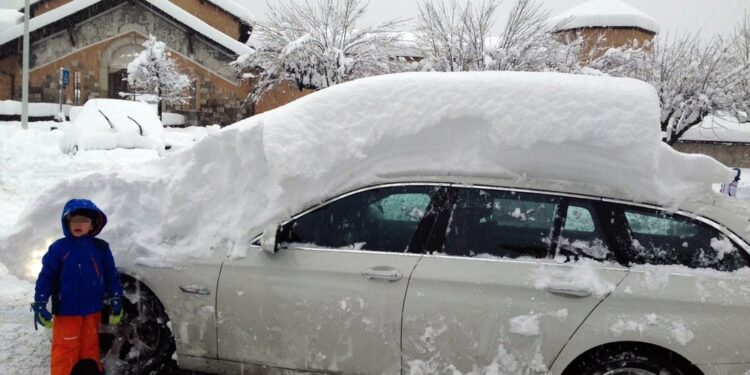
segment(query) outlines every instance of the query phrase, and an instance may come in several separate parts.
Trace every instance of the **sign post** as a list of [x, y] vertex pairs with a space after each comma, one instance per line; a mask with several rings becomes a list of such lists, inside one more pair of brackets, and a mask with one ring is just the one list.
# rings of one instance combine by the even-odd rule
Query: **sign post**
[[63, 108], [64, 95], [65, 89], [69, 83], [70, 73], [71, 72], [67, 69], [61, 66], [60, 70], [59, 89], [59, 110], [56, 121], [61, 122], [65, 121], [65, 116]]

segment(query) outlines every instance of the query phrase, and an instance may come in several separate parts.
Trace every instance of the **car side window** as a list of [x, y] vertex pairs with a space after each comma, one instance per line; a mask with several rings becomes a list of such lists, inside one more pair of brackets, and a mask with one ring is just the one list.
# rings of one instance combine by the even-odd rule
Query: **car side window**
[[614, 257], [607, 243], [601, 223], [599, 219], [593, 203], [586, 201], [570, 201], [568, 205], [563, 228], [558, 244], [558, 254], [568, 255], [581, 256], [598, 260], [612, 260]]
[[547, 257], [550, 244], [550, 238], [555, 217], [560, 202], [559, 198], [536, 194], [472, 188], [462, 188], [457, 191], [456, 201], [453, 206], [442, 251], [449, 255], [473, 257], [478, 256], [491, 256], [515, 258], [520, 256]]
[[625, 209], [624, 213], [629, 227], [633, 249], [632, 262], [639, 264], [684, 265], [693, 268], [709, 268], [725, 271], [732, 271], [748, 265], [741, 253], [741, 250], [725, 235], [703, 223], [684, 217], [658, 211], [641, 209]]
[[281, 242], [317, 247], [339, 249], [403, 252], [407, 250], [411, 239], [426, 211], [437, 188], [429, 186], [399, 186], [378, 188], [357, 193], [334, 201], [304, 215], [284, 225], [280, 234]]

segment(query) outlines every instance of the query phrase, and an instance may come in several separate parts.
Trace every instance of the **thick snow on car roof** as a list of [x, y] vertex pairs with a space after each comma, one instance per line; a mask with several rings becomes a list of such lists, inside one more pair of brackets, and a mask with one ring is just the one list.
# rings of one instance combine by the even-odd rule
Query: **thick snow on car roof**
[[[204, 257], [216, 251], [241, 256], [248, 248], [251, 239], [270, 223], [286, 219], [317, 202], [359, 187], [400, 179], [435, 180], [437, 176], [483, 176], [495, 178], [567, 181], [590, 185], [605, 195], [672, 205], [688, 195], [710, 191], [710, 183], [730, 180], [733, 172], [707, 156], [680, 154], [660, 141], [658, 97], [652, 87], [638, 80], [545, 73], [486, 72], [482, 73], [411, 73], [367, 78], [328, 88], [272, 111], [242, 121], [148, 168], [71, 178], [45, 193], [22, 218], [19, 232], [0, 244], [0, 249], [12, 249], [28, 255], [29, 250], [44, 251], [46, 242], [56, 238], [54, 219], [69, 197], [91, 198], [111, 219], [102, 236], [111, 241], [118, 260], [153, 266], [170, 266], [183, 257]], [[16, 259], [5, 250], [0, 255], [9, 269], [20, 269], [34, 262], [29, 257]]]
[[111, 99], [91, 99], [86, 102], [61, 141], [60, 146], [62, 152], [69, 153], [74, 146], [81, 150], [125, 148], [137, 148], [152, 149], [158, 152], [164, 152], [163, 126], [158, 117], [156, 108], [138, 101]]

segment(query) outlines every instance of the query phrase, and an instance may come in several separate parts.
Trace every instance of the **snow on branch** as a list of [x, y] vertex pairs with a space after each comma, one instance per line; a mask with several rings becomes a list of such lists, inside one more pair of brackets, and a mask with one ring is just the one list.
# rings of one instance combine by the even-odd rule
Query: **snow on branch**
[[522, 71], [575, 71], [578, 67], [578, 52], [581, 44], [578, 40], [564, 44], [554, 32], [559, 25], [549, 25], [549, 14], [543, 11], [540, 3], [534, 0], [517, 0], [512, 9], [504, 29], [500, 37], [490, 36], [490, 30], [494, 23], [497, 2], [493, 0], [486, 0], [480, 3], [467, 2], [461, 6], [454, 0], [440, 0], [438, 1], [423, 1], [419, 5], [417, 45], [425, 57], [423, 64], [423, 70], [448, 71], [501, 70]]
[[394, 31], [403, 22], [399, 20], [388, 21], [372, 27], [358, 27], [357, 23], [365, 12], [367, 3], [360, 0], [311, 0], [303, 2], [283, 2], [269, 5], [267, 20], [257, 22], [254, 27], [254, 52], [241, 56], [231, 64], [246, 78], [255, 79], [255, 88], [249, 99], [256, 102], [270, 89], [284, 82], [291, 82], [301, 90], [306, 88], [321, 89], [353, 79], [393, 72], [399, 63], [392, 57], [401, 36]]
[[190, 98], [188, 90], [192, 87], [191, 79], [186, 75], [180, 72], [175, 61], [170, 57], [170, 53], [165, 43], [152, 36], [143, 44], [144, 50], [127, 66], [127, 81], [134, 90], [136, 95], [153, 95], [157, 98], [171, 104], [187, 104]]
[[635, 78], [648, 82], [655, 88], [659, 96], [661, 109], [661, 129], [667, 143], [674, 144], [692, 127], [699, 124], [709, 115], [738, 117], [748, 98], [747, 82], [750, 75], [750, 60], [742, 58], [742, 45], [737, 43], [741, 40], [739, 31], [730, 41], [717, 36], [706, 42], [702, 41], [699, 35], [686, 35], [676, 38], [665, 37], [652, 44], [638, 45], [637, 43], [607, 50], [605, 53], [591, 61], [589, 68], [608, 75]]

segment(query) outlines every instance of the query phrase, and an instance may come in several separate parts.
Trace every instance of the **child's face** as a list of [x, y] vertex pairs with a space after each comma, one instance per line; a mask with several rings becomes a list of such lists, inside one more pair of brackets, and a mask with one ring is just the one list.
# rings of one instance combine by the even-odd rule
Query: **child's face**
[[92, 222], [90, 218], [84, 216], [76, 215], [70, 218], [69, 225], [69, 229], [74, 237], [80, 237], [85, 235], [89, 233], [92, 229]]

